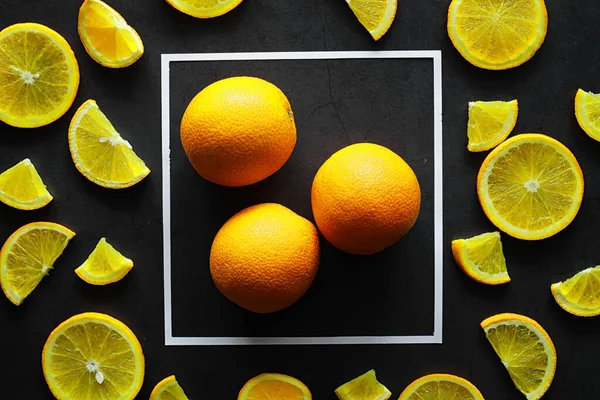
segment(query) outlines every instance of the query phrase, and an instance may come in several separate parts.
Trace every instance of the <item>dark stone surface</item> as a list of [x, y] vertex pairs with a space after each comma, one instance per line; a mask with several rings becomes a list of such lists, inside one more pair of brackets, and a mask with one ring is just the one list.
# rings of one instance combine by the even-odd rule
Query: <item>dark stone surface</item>
[[[174, 372], [191, 398], [234, 399], [246, 380], [262, 372], [284, 372], [305, 381], [317, 399], [334, 399], [334, 387], [373, 367], [396, 398], [409, 381], [431, 372], [452, 372], [473, 381], [488, 399], [521, 399], [477, 324], [497, 312], [520, 312], [538, 320], [553, 337], [559, 356], [557, 376], [545, 399], [596, 399], [600, 394], [597, 372], [600, 320], [571, 318], [552, 301], [549, 285], [599, 261], [597, 237], [600, 167], [597, 157], [600, 147], [580, 130], [573, 115], [573, 98], [578, 87], [598, 92], [600, 7], [584, 0], [548, 0], [550, 24], [545, 44], [532, 60], [517, 69], [501, 72], [482, 71], [465, 62], [451, 45], [445, 31], [448, 1], [401, 2], [393, 28], [375, 44], [342, 0], [289, 1], [249, 0], [224, 17], [203, 22], [181, 14], [161, 0], [110, 1], [142, 35], [147, 53], [131, 68], [113, 71], [99, 66], [86, 54], [78, 38], [76, 25], [79, 0], [20, 1], [4, 0], [0, 4], [0, 27], [27, 21], [44, 23], [64, 35], [75, 51], [81, 68], [81, 85], [75, 104], [63, 118], [44, 128], [24, 130], [0, 126], [0, 170], [29, 156], [56, 198], [47, 208], [29, 213], [0, 206], [0, 238], [4, 239], [26, 222], [49, 219], [67, 225], [78, 233], [54, 269], [20, 308], [0, 300], [0, 343], [4, 344], [2, 385], [20, 391], [4, 395], [12, 400], [51, 399], [39, 365], [42, 347], [52, 328], [71, 315], [86, 311], [106, 312], [124, 321], [138, 334], [147, 358], [146, 382], [139, 398], [147, 398], [155, 382]], [[276, 347], [164, 347], [163, 318], [161, 178], [160, 53], [345, 50], [417, 50], [442, 49], [444, 101], [444, 344], [439, 345]], [[171, 115], [172, 134], [174, 334], [179, 335], [359, 335], [428, 334], [432, 328], [432, 215], [433, 195], [431, 61], [342, 61], [183, 63], [172, 66]], [[366, 140], [384, 144], [403, 156], [417, 172], [424, 193], [422, 215], [412, 232], [393, 248], [370, 258], [343, 255], [323, 241], [323, 261], [315, 283], [303, 300], [284, 312], [270, 316], [251, 316], [223, 300], [209, 280], [207, 258], [212, 238], [222, 223], [239, 209], [258, 202], [277, 201], [311, 219], [309, 191], [313, 175], [327, 157], [342, 146]], [[466, 149], [467, 101], [518, 98], [521, 110], [515, 132], [543, 132], [560, 140], [576, 154], [586, 177], [586, 192], [580, 214], [564, 232], [542, 242], [530, 243], [502, 236], [513, 283], [492, 289], [470, 281], [455, 267], [449, 250], [450, 240], [494, 229], [479, 208], [475, 192], [475, 178], [484, 154], [469, 154]], [[205, 85], [217, 79], [236, 74], [254, 74], [276, 83], [289, 97], [296, 116], [299, 142], [289, 162], [275, 176], [249, 188], [229, 189], [211, 185], [196, 175], [185, 159], [177, 137], [179, 120], [188, 101]], [[75, 171], [67, 147], [67, 126], [77, 106], [93, 97], [153, 171], [146, 180], [129, 190], [113, 191], [95, 186]], [[84, 260], [102, 235], [137, 264], [124, 280], [109, 287], [92, 287], [79, 280], [72, 271]]]

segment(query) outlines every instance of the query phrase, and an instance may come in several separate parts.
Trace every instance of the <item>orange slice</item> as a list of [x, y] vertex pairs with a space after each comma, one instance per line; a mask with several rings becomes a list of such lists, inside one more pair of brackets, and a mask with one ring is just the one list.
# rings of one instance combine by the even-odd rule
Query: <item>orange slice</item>
[[85, 400], [98, 399], [131, 400], [135, 399], [143, 383], [145, 372], [145, 360], [140, 342], [132, 331], [122, 322], [108, 315], [97, 313], [84, 313], [72, 317], [60, 324], [49, 336], [43, 349], [42, 356], [43, 373], [50, 390], [57, 399], [66, 400]]
[[286, 375], [274, 373], [266, 373], [256, 376], [248, 381], [241, 390], [238, 396], [238, 400], [273, 400], [277, 399], [294, 400], [312, 400], [312, 396], [309, 390], [303, 383], [296, 379]]
[[550, 386], [555, 374], [557, 359], [555, 347], [549, 335], [536, 321], [523, 315], [508, 313], [493, 316], [483, 321], [481, 325], [485, 332], [487, 338], [505, 367], [518, 390], [522, 392], [528, 400], [538, 400], [543, 396]]
[[19, 23], [8, 27], [0, 32], [0, 120], [15, 127], [32, 128], [47, 125], [64, 115], [74, 101], [79, 85], [79, 70], [77, 61], [71, 47], [61, 35], [46, 26], [34, 23]]
[[78, 22], [78, 32], [85, 49], [94, 60], [105, 67], [116, 68], [126, 67], [137, 61], [144, 53], [143, 42], [138, 34], [115, 9], [100, 0], [85, 0], [80, 8]]
[[36, 222], [25, 225], [13, 233], [6, 241], [0, 252], [0, 284], [7, 298], [15, 305], [20, 305], [50, 271], [58, 258], [63, 252], [70, 240], [75, 236], [74, 232], [61, 225], [49, 222]]
[[443, 399], [464, 400], [484, 400], [483, 396], [477, 388], [470, 382], [458, 376], [447, 374], [432, 374], [420, 378], [411, 383], [400, 395], [399, 400], [439, 400]]
[[172, 375], [164, 379], [156, 385], [152, 392], [150, 396], [150, 400], [188, 400], [188, 398], [183, 390], [177, 381], [174, 375]]
[[454, 46], [467, 61], [478, 67], [493, 70], [499, 70], [511, 68], [521, 65], [532, 57], [541, 46], [546, 36], [548, 21], [548, 17], [544, 0], [452, 0], [448, 12], [447, 31]]
[[574, 155], [562, 144], [554, 139], [542, 134], [521, 134], [508, 139], [493, 150], [482, 163], [477, 179], [477, 190], [480, 203], [486, 215], [494, 225], [511, 236], [526, 240], [537, 240], [549, 237], [559, 232], [568, 226], [578, 213], [584, 193], [584, 180], [582, 171]]

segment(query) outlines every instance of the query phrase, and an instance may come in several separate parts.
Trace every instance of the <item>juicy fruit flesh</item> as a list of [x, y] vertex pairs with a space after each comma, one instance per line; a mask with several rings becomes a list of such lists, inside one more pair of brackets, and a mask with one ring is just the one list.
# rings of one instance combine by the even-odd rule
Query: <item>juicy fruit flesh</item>
[[[268, 381], [263, 381], [258, 385], [255, 386], [250, 390], [245, 398], [247, 400], [270, 400], [274, 398], [289, 400], [304, 400], [305, 398], [303, 391], [297, 387], [287, 382], [276, 380], [266, 380]], [[276, 396], [278, 397], [271, 397]]]
[[384, 18], [386, 11], [388, 0], [346, 0], [352, 9], [357, 18], [360, 22], [367, 30], [372, 31], [377, 28], [379, 24]]
[[384, 385], [377, 381], [376, 375], [374, 370], [371, 370], [366, 373], [346, 383], [335, 390], [338, 399], [343, 400], [384, 400], [390, 397], [391, 393]]
[[[0, 119], [10, 123], [18, 121], [19, 126], [37, 126], [51, 122], [63, 113], [70, 105], [78, 86], [73, 79], [77, 65], [73, 55], [68, 53], [46, 34], [32, 29], [14, 31], [13, 33], [0, 37]], [[69, 63], [74, 64], [69, 68]]]
[[296, 127], [290, 103], [283, 92], [273, 84], [258, 78], [250, 77], [234, 77], [218, 81], [208, 86], [195, 96], [187, 107], [181, 122], [181, 141], [187, 156], [195, 170], [204, 178], [214, 183], [227, 186], [241, 186], [253, 184], [264, 179], [278, 171], [288, 160], [296, 144]]
[[188, 398], [183, 390], [176, 380], [174, 376], [170, 376], [157, 384], [150, 396], [150, 400], [188, 400]]
[[431, 381], [423, 384], [412, 394], [404, 399], [402, 400], [437, 400], [441, 399], [464, 400], [474, 400], [479, 398], [474, 397], [468, 389], [455, 383], [448, 381]]
[[220, 16], [236, 8], [243, 0], [167, 0], [168, 3], [178, 10], [194, 17], [199, 18], [211, 18]]
[[241, 390], [238, 396], [238, 400], [311, 400], [312, 398], [309, 390], [303, 383], [296, 379], [286, 375], [278, 374], [262, 374], [248, 381]]
[[53, 199], [48, 191], [37, 171], [29, 159], [26, 159], [0, 174], [0, 201], [17, 208], [24, 209], [34, 209], [39, 208], [49, 203]]
[[507, 0], [455, 0], [451, 6], [449, 25], [450, 34], [461, 53], [468, 53], [467, 60], [482, 64], [481, 66], [501, 69], [513, 67], [525, 61], [532, 56], [544, 40], [547, 21], [545, 5], [542, 0], [523, 0], [519, 1]]
[[477, 102], [469, 103], [469, 117], [468, 128], [469, 150], [486, 150], [496, 145], [506, 137], [512, 129], [516, 120], [516, 113], [517, 101], [508, 102], [498, 101], [492, 102]]
[[76, 271], [77, 274], [89, 283], [96, 284], [104, 284], [111, 283], [124, 277], [133, 266], [133, 261], [125, 257], [119, 252], [103, 238], [102, 238], [88, 258]]
[[91, 51], [98, 61], [119, 66], [120, 62], [127, 61], [134, 62], [143, 52], [143, 45], [138, 35], [117, 12], [101, 1], [95, 0], [87, 0], [82, 7], [84, 17], [80, 24], [80, 31], [83, 35], [82, 39], [86, 45], [86, 50]]
[[574, 276], [560, 283], [552, 285], [553, 291], [557, 291], [561, 297], [569, 303], [566, 307], [571, 307], [580, 314], [584, 315], [588, 313], [592, 315], [596, 315], [600, 314], [600, 266], [587, 269], [578, 273]]
[[496, 215], [504, 222], [523, 231], [543, 231], [556, 224], [564, 224], [565, 220], [576, 213], [580, 203], [584, 183], [575, 172], [575, 167], [564, 154], [547, 144], [534, 140], [528, 141], [524, 138], [523, 142], [505, 149], [483, 173], [484, 189]]
[[70, 147], [73, 158], [81, 172], [89, 179], [103, 186], [114, 187], [123, 187], [130, 186], [143, 178], [150, 172], [142, 160], [136, 155], [128, 141], [124, 140], [115, 129], [112, 124], [92, 100], [88, 100], [76, 113], [71, 124], [69, 136]]
[[487, 274], [494, 275], [504, 273], [506, 272], [506, 261], [504, 257], [499, 233], [495, 232], [481, 235], [468, 239], [466, 245], [466, 251], [468, 259], [476, 266], [479, 271]]
[[2, 251], [1, 262], [2, 266], [1, 279], [3, 288], [11, 300], [16, 304], [21, 304], [26, 297], [32, 292], [53, 267], [54, 263], [63, 252], [74, 233], [65, 228], [59, 229], [49, 227], [42, 224], [35, 224], [36, 226], [25, 227], [26, 231], [20, 233], [16, 241], [6, 244]]
[[524, 394], [531, 393], [538, 391], [543, 383], [547, 373], [547, 369], [551, 361], [549, 358], [544, 345], [539, 336], [528, 326], [518, 323], [512, 323], [508, 323], [500, 324], [486, 329], [486, 336], [490, 343], [508, 371], [516, 387]]
[[579, 89], [576, 96], [576, 115], [580, 125], [588, 135], [596, 140], [600, 140], [600, 94], [596, 94]]
[[125, 337], [122, 331], [111, 323], [97, 318], [89, 317], [67, 325], [54, 336], [51, 336], [44, 350], [44, 373], [54, 394], [66, 398], [75, 400], [100, 399], [133, 399], [141, 384], [139, 374], [143, 375], [143, 356], [141, 361], [129, 338]]

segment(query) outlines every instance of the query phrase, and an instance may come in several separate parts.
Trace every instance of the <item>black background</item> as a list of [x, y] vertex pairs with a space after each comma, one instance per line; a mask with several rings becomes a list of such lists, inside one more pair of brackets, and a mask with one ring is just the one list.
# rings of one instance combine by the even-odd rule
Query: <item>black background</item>
[[[147, 359], [146, 382], [138, 398], [147, 398], [155, 382], [174, 372], [191, 398], [234, 399], [244, 382], [256, 374], [269, 371], [290, 374], [307, 383], [315, 398], [334, 399], [333, 388], [372, 367], [395, 396], [416, 377], [431, 372], [453, 372], [474, 382], [488, 399], [521, 399], [477, 324], [485, 317], [504, 311], [523, 313], [540, 321], [555, 341], [559, 360], [556, 378], [545, 399], [596, 399], [600, 394], [600, 384], [597, 380], [600, 321], [569, 316], [553, 302], [548, 285], [598, 262], [597, 219], [600, 144], [588, 138], [578, 127], [573, 114], [573, 98], [578, 87], [598, 92], [598, 51], [600, 7], [583, 0], [548, 0], [549, 30], [545, 43], [533, 59], [515, 70], [500, 72], [479, 70], [462, 59], [450, 44], [445, 29], [448, 1], [400, 2], [395, 23], [385, 37], [375, 44], [342, 0], [289, 1], [273, 0], [247, 0], [229, 15], [205, 22], [180, 14], [161, 0], [110, 1], [142, 35], [147, 51], [141, 60], [125, 70], [107, 70], [88, 58], [78, 38], [76, 24], [79, 1], [55, 0], [34, 1], [4, 0], [0, 3], [0, 26], [27, 21], [45, 23], [66, 37], [77, 55], [83, 77], [74, 107], [62, 119], [44, 128], [21, 130], [2, 125], [0, 136], [0, 170], [30, 156], [56, 199], [44, 209], [27, 213], [0, 206], [0, 238], [5, 238], [22, 224], [37, 220], [53, 220], [73, 228], [78, 234], [52, 272], [20, 308], [0, 300], [0, 342], [2, 346], [2, 399], [51, 399], [41, 372], [40, 354], [47, 335], [60, 321], [84, 310], [106, 312], [126, 322], [140, 337]], [[165, 347], [163, 330], [160, 117], [160, 53], [265, 51], [368, 50], [443, 50], [444, 124], [444, 345], [276, 347]], [[449, 249], [450, 239], [493, 230], [478, 205], [475, 193], [475, 176], [485, 154], [469, 154], [466, 149], [466, 107], [469, 100], [519, 99], [520, 113], [515, 132], [544, 132], [564, 142], [579, 159], [586, 178], [586, 194], [578, 217], [564, 232], [541, 242], [529, 243], [502, 236], [513, 283], [492, 289], [470, 281], [455, 267]], [[135, 188], [115, 192], [95, 186], [77, 173], [70, 160], [66, 138], [67, 126], [77, 106], [89, 98], [94, 98], [154, 172]], [[71, 272], [83, 261], [101, 236], [105, 236], [137, 264], [126, 279], [108, 288], [89, 287]], [[310, 177], [329, 152], [348, 144], [330, 117], [336, 117], [327, 105], [321, 118], [336, 129], [326, 148], [310, 149], [310, 143], [299, 143], [288, 168], [304, 163], [303, 176]], [[230, 211], [252, 200], [263, 201], [264, 193], [249, 189], [256, 197], [215, 206], [211, 232], [203, 230], [199, 238], [211, 236]], [[418, 172], [420, 153], [396, 138], [375, 132], [373, 137], [403, 155]], [[324, 253], [341, 279], [350, 279], [341, 271], [346, 263], [358, 270], [364, 262], [335, 252], [323, 243]], [[175, 77], [171, 95], [188, 98], [212, 77], [194, 65], [194, 86], [177, 93]], [[394, 249], [372, 259], [377, 271], [395, 267]], [[348, 130], [362, 128], [352, 109], [337, 109]], [[178, 328], [187, 333], [208, 317], [199, 312], [179, 316], [175, 322], [196, 317], [199, 322]], [[332, 68], [332, 82], [354, 68], [341, 63]], [[296, 201], [299, 213], [310, 216], [305, 190]], [[408, 288], [398, 295], [417, 308], [418, 295]], [[397, 327], [412, 325], [409, 306], [405, 315], [398, 313]], [[288, 185], [281, 172], [263, 186]], [[294, 83], [285, 69], [277, 69], [282, 85]], [[174, 122], [186, 100], [171, 103]], [[361, 288], [376, 297], [381, 292], [377, 284]], [[310, 102], [297, 101], [304, 114], [310, 113]], [[305, 301], [325, 289], [317, 287], [320, 276]], [[223, 67], [213, 67], [212, 78], [227, 72]], [[260, 67], [242, 63], [231, 72]], [[202, 259], [188, 258], [196, 263], [189, 268], [204, 268]], [[303, 180], [294, 191], [309, 187], [309, 182]], [[352, 314], [355, 319], [370, 318], [363, 312]], [[364, 140], [356, 131], [349, 141]], [[409, 133], [407, 121], [396, 120]], [[280, 191], [281, 201], [292, 194]], [[185, 64], [173, 72], [186, 73]], [[324, 77], [306, 76], [311, 82]], [[426, 322], [416, 330], [429, 329]], [[355, 100], [345, 103], [355, 108]]]
[[[433, 140], [433, 59], [400, 60], [355, 60], [253, 61], [171, 63], [171, 164], [173, 332], [175, 336], [323, 336], [378, 335], [433, 335], [433, 258]], [[251, 205], [267, 202], [280, 203], [312, 220], [310, 193], [313, 178], [319, 167], [332, 153], [349, 144], [364, 141], [374, 142], [388, 147], [404, 157], [414, 169], [422, 190], [422, 209], [417, 223], [406, 237], [390, 249], [372, 257], [354, 257], [336, 250], [323, 239], [321, 266], [317, 279], [303, 300], [281, 312], [265, 315], [250, 313], [240, 308], [220, 294], [212, 281], [207, 263], [213, 238], [225, 221], [238, 211]], [[204, 87], [218, 79], [241, 75], [258, 76], [274, 83], [285, 91], [292, 105], [298, 130], [298, 142], [292, 157], [278, 173], [260, 183], [243, 188], [227, 188], [209, 183], [197, 174], [185, 156], [178, 133], [181, 117], [193, 96]], [[412, 300], [405, 301], [408, 292]]]

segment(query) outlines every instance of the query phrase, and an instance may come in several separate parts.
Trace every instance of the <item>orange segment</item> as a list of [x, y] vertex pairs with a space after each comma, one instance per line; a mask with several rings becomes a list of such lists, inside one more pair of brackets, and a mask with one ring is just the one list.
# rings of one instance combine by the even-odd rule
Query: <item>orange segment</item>
[[141, 39], [138, 34], [117, 11], [100, 0], [85, 0], [79, 11], [78, 28], [80, 38], [87, 52], [95, 61], [104, 66], [114, 68], [120, 68], [129, 66], [139, 59], [144, 54], [144, 47]]
[[379, 40], [390, 28], [395, 18], [397, 10], [397, 0], [346, 0], [346, 1], [363, 27], [368, 30], [375, 41]]
[[150, 396], [150, 400], [188, 400], [188, 398], [183, 390], [177, 381], [174, 375], [172, 375], [164, 379], [156, 385], [152, 392]]
[[246, 383], [238, 395], [238, 400], [312, 400], [312, 396], [308, 388], [300, 381], [292, 377], [286, 375], [273, 373], [266, 373], [253, 378]]

